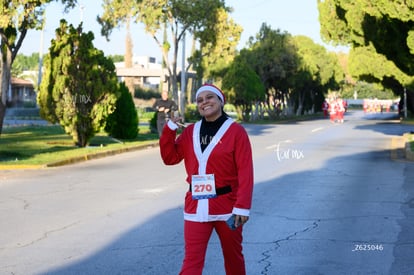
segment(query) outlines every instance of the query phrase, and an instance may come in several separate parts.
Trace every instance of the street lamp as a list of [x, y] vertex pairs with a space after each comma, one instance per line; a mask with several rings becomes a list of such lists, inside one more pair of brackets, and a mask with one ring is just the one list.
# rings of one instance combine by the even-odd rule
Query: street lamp
[[86, 7], [82, 4], [84, 3], [80, 3], [79, 5], [80, 11], [80, 23], [84, 22], [83, 21], [83, 15], [84, 13], [83, 12], [85, 8]]
[[182, 45], [183, 49], [182, 50], [182, 57], [181, 76], [181, 91], [179, 94], [179, 110], [180, 110], [183, 121], [184, 123], [185, 111], [185, 97], [186, 91], [185, 89], [186, 85], [185, 80], [186, 82], [185, 58], [185, 32], [182, 37]]

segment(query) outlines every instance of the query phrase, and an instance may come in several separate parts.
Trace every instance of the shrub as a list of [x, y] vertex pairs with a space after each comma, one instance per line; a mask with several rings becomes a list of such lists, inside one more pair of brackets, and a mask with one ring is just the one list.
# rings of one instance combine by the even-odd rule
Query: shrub
[[148, 100], [154, 98], [160, 98], [161, 96], [160, 92], [150, 89], [146, 89], [139, 87], [135, 89], [134, 93], [134, 97], [137, 98], [145, 100]]
[[105, 127], [106, 132], [113, 137], [123, 139], [133, 139], [137, 137], [138, 133], [138, 115], [131, 95], [125, 83], [121, 83], [120, 88], [120, 95], [116, 102], [116, 108], [114, 112], [108, 116], [107, 123]]
[[152, 119], [151, 117], [150, 123], [150, 127], [151, 133], [158, 133], [157, 126], [157, 112], [153, 112]]
[[197, 109], [197, 105], [195, 104], [190, 104], [186, 106], [185, 111], [185, 121], [187, 122], [196, 121], [200, 119], [201, 119], [201, 117]]

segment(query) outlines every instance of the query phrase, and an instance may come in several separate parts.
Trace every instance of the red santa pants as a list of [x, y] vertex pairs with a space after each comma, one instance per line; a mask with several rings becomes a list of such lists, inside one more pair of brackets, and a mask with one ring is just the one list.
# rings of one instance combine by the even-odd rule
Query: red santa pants
[[201, 275], [204, 266], [205, 256], [209, 240], [211, 236], [213, 229], [215, 229], [220, 240], [221, 245], [224, 258], [224, 262], [226, 273], [226, 275], [246, 275], [244, 257], [242, 253], [242, 225], [235, 230], [231, 230], [224, 221], [206, 222], [200, 222], [184, 221], [185, 254], [180, 275]]

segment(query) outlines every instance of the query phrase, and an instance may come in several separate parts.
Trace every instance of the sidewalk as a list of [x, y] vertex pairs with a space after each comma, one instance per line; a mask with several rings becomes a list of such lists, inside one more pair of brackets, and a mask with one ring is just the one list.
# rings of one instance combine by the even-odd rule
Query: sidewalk
[[53, 125], [48, 122], [44, 120], [38, 119], [27, 120], [19, 119], [13, 119], [6, 117], [3, 123], [3, 126], [9, 127], [18, 126], [42, 126]]

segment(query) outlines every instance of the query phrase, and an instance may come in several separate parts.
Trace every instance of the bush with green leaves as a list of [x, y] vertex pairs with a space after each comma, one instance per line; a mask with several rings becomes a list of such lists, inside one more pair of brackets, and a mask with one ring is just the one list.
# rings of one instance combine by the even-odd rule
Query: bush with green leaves
[[114, 112], [108, 116], [107, 121], [105, 128], [106, 132], [113, 137], [121, 139], [133, 139], [137, 137], [139, 129], [138, 128], [138, 123], [139, 123], [137, 111], [134, 104], [133, 99], [125, 83], [120, 83], [120, 95], [116, 102], [116, 107]]
[[197, 109], [197, 105], [195, 104], [190, 104], [186, 106], [185, 111], [185, 121], [187, 122], [191, 122], [199, 120], [201, 117]]
[[157, 112], [153, 112], [153, 115], [150, 121], [150, 127], [151, 133], [158, 133], [157, 126]]
[[145, 100], [147, 100], [155, 98], [160, 98], [161, 96], [160, 92], [150, 89], [146, 89], [139, 87], [137, 87], [134, 92], [134, 97], [137, 98]]

